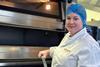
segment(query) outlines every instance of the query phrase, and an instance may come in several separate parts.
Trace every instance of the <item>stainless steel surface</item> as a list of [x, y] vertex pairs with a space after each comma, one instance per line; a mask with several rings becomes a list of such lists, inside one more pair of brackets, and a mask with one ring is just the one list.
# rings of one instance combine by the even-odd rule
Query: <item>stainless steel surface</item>
[[37, 59], [38, 57], [38, 52], [41, 50], [48, 49], [48, 47], [30, 47], [20, 46], [22, 47], [16, 46], [0, 46], [0, 59]]
[[[10, 66], [23, 65], [32, 65], [37, 64], [41, 64], [41, 61], [35, 62], [37, 61], [32, 61], [34, 62], [8, 62], [4, 63], [6, 62], [0, 63], [0, 67], [5, 66], [9, 66], [10, 67]], [[49, 60], [49, 62], [47, 61], [49, 64], [50, 62]]]
[[[0, 67], [4, 67], [2, 66], [6, 67], [4, 66], [10, 67], [11, 66], [15, 67], [17, 65], [39, 65], [39, 64], [43, 65], [42, 61], [33, 61], [29, 62], [6, 62], [0, 63]], [[47, 64], [51, 64], [51, 61], [50, 60], [45, 62], [47, 62]]]
[[56, 20], [56, 19], [44, 17], [31, 15], [25, 14], [14, 12], [2, 10], [0, 10], [0, 25], [4, 25], [8, 26], [6, 25], [11, 26], [17, 27], [30, 28], [44, 29], [53, 30], [59, 28], [59, 29], [62, 28], [62, 23], [60, 23], [57, 21]]
[[9, 0], [16, 3], [31, 3], [42, 2], [48, 2], [50, 0]]
[[[48, 49], [48, 47], [35, 47], [21, 46], [0, 46], [0, 67], [3, 66], [1, 67], [5, 66], [9, 66], [10, 67], [10, 66], [23, 65], [35, 65], [42, 64], [42, 60], [39, 58], [38, 57], [38, 52], [42, 50]], [[51, 60], [48, 60], [46, 61], [48, 65], [49, 64], [51, 63]], [[49, 56], [48, 59], [50, 58]]]

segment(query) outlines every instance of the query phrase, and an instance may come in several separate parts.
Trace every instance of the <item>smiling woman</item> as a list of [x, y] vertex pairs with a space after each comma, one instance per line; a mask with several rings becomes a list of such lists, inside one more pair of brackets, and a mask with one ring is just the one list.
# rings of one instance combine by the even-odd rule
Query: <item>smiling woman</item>
[[86, 20], [87, 16], [86, 15], [86, 11], [84, 7], [82, 5], [78, 4], [72, 4], [67, 8], [66, 13], [66, 22], [65, 27], [68, 31], [68, 32], [64, 37], [59, 45], [60, 46], [51, 47], [50, 49], [42, 51], [40, 51], [38, 56], [44, 58], [46, 58], [49, 54], [52, 58], [52, 66], [50, 67], [100, 67], [100, 63], [99, 65], [100, 61], [99, 59], [100, 53], [100, 49], [99, 45], [87, 31], [86, 26], [87, 26], [86, 24]]

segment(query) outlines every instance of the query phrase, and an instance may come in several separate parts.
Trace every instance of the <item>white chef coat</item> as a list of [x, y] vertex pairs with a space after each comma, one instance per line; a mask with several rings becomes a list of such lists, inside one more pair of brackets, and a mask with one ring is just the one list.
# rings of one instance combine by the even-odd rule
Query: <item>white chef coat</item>
[[52, 63], [51, 67], [100, 67], [100, 48], [98, 43], [87, 33], [86, 28], [83, 29], [79, 32], [74, 35], [75, 36], [70, 37], [70, 34], [68, 33], [66, 34], [58, 47], [51, 47], [50, 50], [50, 55], [52, 58]]

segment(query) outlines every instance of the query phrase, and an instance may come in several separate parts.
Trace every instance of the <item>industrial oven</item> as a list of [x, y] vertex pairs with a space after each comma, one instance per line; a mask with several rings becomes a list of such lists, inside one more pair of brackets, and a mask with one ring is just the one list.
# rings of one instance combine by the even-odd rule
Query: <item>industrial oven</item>
[[[20, 46], [0, 46], [0, 67], [32, 67], [30, 66], [35, 67], [44, 67], [43, 64], [42, 59], [40, 58], [38, 58], [38, 52], [41, 50], [48, 49], [48, 47], [34, 47]], [[50, 67], [51, 63], [51, 59], [49, 56], [46, 60], [46, 62], [48, 66], [49, 67]]]

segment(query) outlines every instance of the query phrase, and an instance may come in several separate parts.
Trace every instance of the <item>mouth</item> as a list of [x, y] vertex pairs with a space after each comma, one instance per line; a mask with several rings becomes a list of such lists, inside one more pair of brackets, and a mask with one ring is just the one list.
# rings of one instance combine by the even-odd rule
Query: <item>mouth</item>
[[66, 27], [73, 28], [76, 26], [74, 25], [69, 25]]

